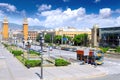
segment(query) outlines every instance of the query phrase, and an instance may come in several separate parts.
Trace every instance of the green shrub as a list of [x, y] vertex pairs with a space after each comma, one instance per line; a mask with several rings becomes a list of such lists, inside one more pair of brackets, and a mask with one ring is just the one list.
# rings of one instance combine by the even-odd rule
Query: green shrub
[[30, 50], [30, 54], [35, 54], [40, 55], [40, 53], [32, 50]]
[[16, 56], [17, 59], [25, 65], [25, 61], [28, 59], [21, 57], [23, 56]]
[[12, 48], [9, 47], [8, 50], [10, 52], [14, 51], [12, 49]]
[[66, 66], [70, 64], [69, 62], [63, 59], [55, 59], [55, 66]]
[[116, 50], [116, 52], [120, 52], [120, 47], [117, 47]]
[[40, 66], [41, 62], [40, 60], [26, 60], [25, 62], [25, 66], [29, 67], [33, 67]]
[[19, 55], [23, 54], [23, 52], [19, 50], [14, 50], [13, 49], [12, 54], [14, 54], [14, 56], [21, 56]]
[[8, 47], [10, 45], [3, 43], [4, 47]]
[[50, 46], [53, 46], [53, 44], [51, 43], [47, 44]]
[[105, 52], [109, 50], [109, 47], [101, 47], [101, 50], [105, 53], [107, 53]]

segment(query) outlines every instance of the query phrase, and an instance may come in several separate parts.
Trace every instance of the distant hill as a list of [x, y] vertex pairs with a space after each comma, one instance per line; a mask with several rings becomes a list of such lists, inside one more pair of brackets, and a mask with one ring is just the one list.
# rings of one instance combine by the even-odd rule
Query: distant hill
[[[9, 29], [16, 30], [22, 30], [23, 25], [19, 25], [14, 23], [9, 23]], [[50, 28], [46, 28], [43, 26], [29, 26], [29, 30], [43, 30], [48, 29]], [[0, 28], [2, 28], [2, 22], [0, 20]]]

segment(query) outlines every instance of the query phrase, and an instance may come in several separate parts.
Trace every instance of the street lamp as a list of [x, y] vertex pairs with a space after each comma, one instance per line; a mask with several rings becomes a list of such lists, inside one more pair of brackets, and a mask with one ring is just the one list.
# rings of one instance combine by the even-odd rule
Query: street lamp
[[17, 39], [18, 38], [14, 37], [13, 36], [14, 44], [16, 47], [17, 50]]
[[63, 34], [60, 30], [60, 35], [62, 36], [61, 40], [61, 44], [63, 44]]
[[40, 36], [40, 40], [41, 52], [41, 79], [43, 79], [43, 53], [42, 55], [43, 49], [44, 38], [41, 32]]
[[24, 46], [25, 42], [24, 37], [22, 43], [23, 41], [23, 61], [24, 59]]
[[30, 49], [31, 45], [31, 41], [29, 37], [28, 37], [27, 41], [27, 45], [26, 45], [28, 50], [27, 59], [29, 60]]
[[16, 40], [16, 48], [17, 46], [17, 38]]
[[14, 43], [15, 46], [16, 44], [16, 37], [13, 37]]

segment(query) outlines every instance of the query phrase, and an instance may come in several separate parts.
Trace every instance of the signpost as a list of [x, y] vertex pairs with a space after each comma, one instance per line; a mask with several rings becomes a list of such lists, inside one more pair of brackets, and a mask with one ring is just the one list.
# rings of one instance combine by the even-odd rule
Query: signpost
[[89, 50], [90, 52], [89, 48], [85, 48], [84, 51], [84, 56], [89, 56]]
[[89, 48], [85, 48], [84, 51], [84, 56], [88, 56], [87, 57], [87, 63], [89, 63], [89, 59], [88, 58], [89, 58], [89, 54], [90, 50]]

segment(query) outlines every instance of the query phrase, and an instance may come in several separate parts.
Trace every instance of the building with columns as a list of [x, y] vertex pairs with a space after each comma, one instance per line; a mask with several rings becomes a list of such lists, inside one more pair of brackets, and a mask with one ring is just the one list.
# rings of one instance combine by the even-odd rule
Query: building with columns
[[[60, 28], [52, 30], [53, 29], [49, 30], [45, 30], [47, 31], [43, 32], [51, 35], [51, 39], [52, 43], [54, 39], [53, 40], [54, 36], [59, 35], [61, 35], [63, 38], [63, 36], [67, 36], [71, 37], [72, 40], [76, 35], [83, 34], [88, 34], [88, 39], [91, 40], [91, 30], [87, 29], [82, 29], [84, 30], [77, 29], [73, 27], [68, 27], [64, 28]], [[63, 40], [62, 38], [62, 42], [63, 44]]]
[[4, 40], [8, 40], [9, 36], [8, 30], [9, 32], [8, 27], [8, 21], [6, 17], [5, 16], [2, 26], [3, 26], [2, 29], [2, 39]]
[[74, 36], [80, 34], [84, 34], [84, 33], [88, 34], [89, 38], [91, 37], [91, 31], [89, 30], [83, 30], [77, 29], [73, 27], [66, 27], [68, 28], [63, 28], [56, 30], [55, 31], [55, 35], [63, 35], [68, 36], [72, 38], [74, 38]]
[[28, 38], [28, 23], [27, 19], [24, 19], [23, 26], [23, 34], [24, 40], [27, 40]]
[[84, 33], [88, 34], [89, 38], [91, 38], [91, 31], [86, 29], [87, 30], [83, 30], [77, 29], [73, 27], [68, 27], [66, 28], [61, 28], [53, 30], [50, 30], [46, 32], [49, 33], [53, 33], [55, 35], [60, 35], [64, 36], [62, 35], [68, 36], [72, 38], [74, 38], [74, 36], [80, 34], [84, 34]]

